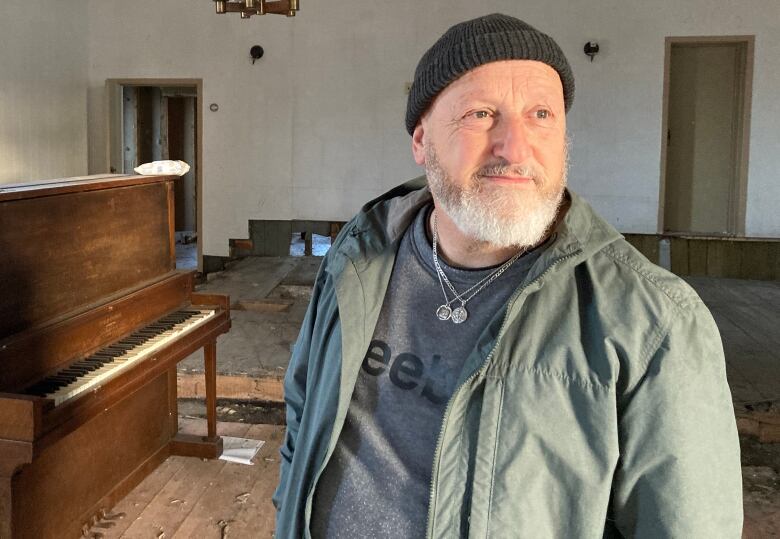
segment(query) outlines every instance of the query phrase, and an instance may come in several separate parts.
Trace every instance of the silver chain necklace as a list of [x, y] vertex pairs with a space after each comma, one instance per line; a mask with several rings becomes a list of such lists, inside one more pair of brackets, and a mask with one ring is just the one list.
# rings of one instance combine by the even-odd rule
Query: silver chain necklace
[[[432, 247], [434, 264], [445, 302], [437, 308], [436, 315], [440, 320], [445, 321], [449, 319], [456, 324], [464, 322], [468, 317], [468, 312], [465, 307], [466, 303], [495, 280], [504, 272], [524, 253], [525, 249], [519, 251], [493, 272], [460, 294], [456, 290], [442, 269], [438, 259], [437, 249], [438, 237], [437, 217], [435, 209], [433, 215], [433, 238]], [[443, 284], [445, 283], [455, 297], [449, 299]], [[449, 306], [456, 300], [460, 302], [460, 306], [453, 309]]]

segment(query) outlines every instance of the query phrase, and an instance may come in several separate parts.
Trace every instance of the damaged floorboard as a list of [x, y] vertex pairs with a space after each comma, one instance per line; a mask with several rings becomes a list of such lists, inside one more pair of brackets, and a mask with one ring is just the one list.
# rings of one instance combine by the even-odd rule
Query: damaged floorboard
[[[218, 460], [207, 460], [191, 457], [172, 456], [147, 477], [91, 529], [90, 537], [96, 539], [129, 538], [182, 539], [196, 537], [205, 539], [246, 538], [270, 538], [273, 534], [275, 510], [270, 499], [278, 480], [279, 449], [284, 431], [284, 426], [219, 422], [218, 430], [219, 435], [241, 437], [265, 441], [251, 466]], [[180, 432], [197, 433], [206, 429], [204, 420], [181, 418]]]

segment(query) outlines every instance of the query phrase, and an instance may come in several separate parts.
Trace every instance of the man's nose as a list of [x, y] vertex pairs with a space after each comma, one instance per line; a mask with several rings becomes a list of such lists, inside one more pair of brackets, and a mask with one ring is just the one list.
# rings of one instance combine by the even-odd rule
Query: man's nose
[[498, 157], [501, 157], [510, 163], [522, 164], [526, 162], [533, 154], [528, 127], [525, 123], [522, 118], [512, 117], [502, 117], [493, 131], [493, 154]]

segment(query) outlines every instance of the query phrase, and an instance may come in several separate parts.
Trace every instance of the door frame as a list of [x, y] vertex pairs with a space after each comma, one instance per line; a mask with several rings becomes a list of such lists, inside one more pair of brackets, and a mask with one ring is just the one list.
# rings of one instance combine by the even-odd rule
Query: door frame
[[109, 167], [116, 162], [122, 162], [123, 148], [122, 140], [123, 128], [122, 99], [122, 87], [127, 86], [184, 87], [195, 87], [197, 103], [196, 110], [196, 191], [196, 222], [198, 271], [203, 272], [203, 175], [203, 80], [198, 78], [189, 79], [177, 78], [108, 78], [106, 82], [106, 110], [107, 134], [106, 156]]
[[736, 148], [735, 163], [736, 184], [732, 193], [733, 200], [732, 213], [729, 217], [729, 222], [733, 223], [731, 236], [744, 237], [745, 231], [751, 110], [752, 100], [753, 72], [755, 41], [755, 35], [735, 35], [733, 36], [669, 36], [665, 38], [663, 93], [661, 140], [660, 180], [657, 230], [659, 235], [695, 235], [690, 233], [680, 234], [664, 231], [664, 215], [666, 184], [667, 149], [668, 141], [667, 137], [668, 127], [671, 49], [673, 45], [682, 44], [697, 45], [730, 44], [745, 46], [745, 58], [744, 65], [738, 65], [738, 72], [744, 72], [743, 86], [737, 86], [737, 107], [741, 106], [741, 114], [737, 114], [737, 124], [735, 128], [735, 144]]

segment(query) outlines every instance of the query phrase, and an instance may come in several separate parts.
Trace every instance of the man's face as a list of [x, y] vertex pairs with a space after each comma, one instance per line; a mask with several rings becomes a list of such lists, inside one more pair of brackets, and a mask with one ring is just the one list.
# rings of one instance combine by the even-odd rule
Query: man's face
[[525, 60], [511, 60], [485, 64], [467, 73], [444, 89], [436, 98], [415, 129], [413, 136], [413, 151], [416, 162], [425, 167], [435, 202], [466, 236], [501, 247], [534, 245], [542, 239], [556, 215], [566, 181], [566, 122], [562, 86], [557, 71], [544, 63]]

